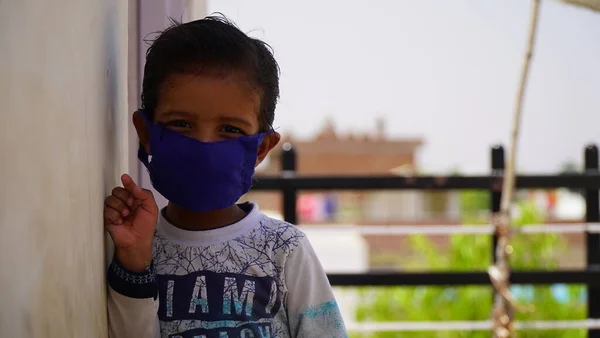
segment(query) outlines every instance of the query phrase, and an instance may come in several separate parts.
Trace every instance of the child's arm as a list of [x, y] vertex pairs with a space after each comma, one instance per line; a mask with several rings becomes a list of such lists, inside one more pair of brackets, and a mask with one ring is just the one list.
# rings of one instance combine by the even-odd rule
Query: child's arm
[[105, 228], [110, 234], [115, 244], [115, 255], [108, 272], [109, 293], [108, 298], [109, 336], [115, 338], [147, 337], [152, 338], [161, 336], [157, 312], [158, 303], [157, 299], [158, 289], [152, 262], [153, 239], [158, 217], [158, 209], [151, 192], [138, 187], [128, 175], [123, 175], [121, 179], [124, 187], [116, 187], [106, 199], [104, 212]]
[[287, 292], [286, 305], [291, 335], [295, 338], [310, 338], [317, 337], [346, 338], [347, 334], [343, 320], [327, 277], [308, 239], [304, 237], [290, 255], [287, 260], [284, 273]]
[[109, 338], [143, 337], [150, 337], [148, 338], [160, 337], [160, 328], [157, 313], [158, 309], [157, 290], [156, 280], [154, 272], [151, 267], [142, 273], [136, 273], [126, 270], [115, 258], [110, 267], [108, 273], [109, 288], [108, 297], [109, 334]]

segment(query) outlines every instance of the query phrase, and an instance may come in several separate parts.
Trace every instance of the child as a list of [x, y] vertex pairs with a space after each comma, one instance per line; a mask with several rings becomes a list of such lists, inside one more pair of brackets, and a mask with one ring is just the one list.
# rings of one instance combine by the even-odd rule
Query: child
[[123, 187], [116, 187], [105, 201], [105, 226], [115, 243], [116, 252], [108, 273], [109, 291], [108, 305], [110, 338], [175, 337], [181, 338], [294, 337], [315, 338], [347, 337], [341, 316], [326, 276], [306, 236], [291, 224], [267, 217], [252, 203], [236, 204], [237, 200], [250, 189], [254, 169], [280, 140], [280, 135], [271, 128], [279, 92], [278, 66], [265, 43], [249, 37], [223, 18], [208, 17], [191, 23], [177, 24], [161, 33], [147, 52], [142, 91], [142, 109], [134, 113], [133, 120], [140, 142], [138, 157], [147, 167], [153, 185], [169, 202], [165, 209], [159, 211], [151, 193], [138, 187], [127, 174], [122, 177]]

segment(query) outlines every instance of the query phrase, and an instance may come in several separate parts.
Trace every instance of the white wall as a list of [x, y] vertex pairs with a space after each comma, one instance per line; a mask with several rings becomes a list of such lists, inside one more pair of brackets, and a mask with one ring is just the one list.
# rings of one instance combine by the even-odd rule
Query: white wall
[[184, 7], [185, 5], [185, 17], [186, 21], [191, 21], [201, 19], [208, 15], [213, 14], [208, 11], [208, 7], [207, 0], [185, 0]]
[[0, 264], [0, 337], [30, 338], [45, 337], [106, 337], [104, 232], [102, 222], [103, 198], [117, 182], [120, 174], [129, 170], [130, 160], [127, 72], [128, 60], [128, 2], [121, 0], [8, 0], [0, 2]]

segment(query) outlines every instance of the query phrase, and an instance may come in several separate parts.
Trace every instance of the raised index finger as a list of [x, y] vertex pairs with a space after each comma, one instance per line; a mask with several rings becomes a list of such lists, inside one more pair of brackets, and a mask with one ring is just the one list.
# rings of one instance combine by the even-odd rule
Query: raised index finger
[[137, 186], [136, 184], [131, 177], [127, 174], [123, 174], [121, 177], [121, 181], [123, 185], [124, 188], [130, 192], [133, 192], [133, 189]]
[[153, 195], [149, 192], [145, 191], [138, 186], [136, 184], [130, 176], [124, 173], [121, 178], [124, 188], [132, 194], [134, 198], [142, 201], [153, 201]]

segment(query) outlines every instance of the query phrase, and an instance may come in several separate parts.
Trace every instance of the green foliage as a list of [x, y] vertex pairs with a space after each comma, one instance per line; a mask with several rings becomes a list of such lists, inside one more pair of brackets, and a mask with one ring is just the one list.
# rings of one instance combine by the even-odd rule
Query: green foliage
[[459, 196], [460, 205], [463, 222], [467, 224], [483, 224], [488, 222], [489, 214], [488, 214], [491, 203], [490, 193], [479, 190], [467, 190], [461, 192]]
[[[362, 288], [359, 292], [361, 298], [356, 314], [356, 322], [479, 320], [489, 320], [492, 306], [492, 288], [487, 286], [469, 286], [467, 287], [410, 287]], [[463, 271], [484, 271], [491, 263], [491, 240], [488, 236], [468, 235], [455, 235], [450, 237], [448, 248], [441, 248], [425, 236], [417, 235], [409, 239], [418, 259], [404, 264], [404, 269], [416, 269], [434, 271], [452, 270]], [[553, 294], [551, 287], [524, 287], [513, 288], [520, 300], [535, 305], [535, 311], [531, 313], [518, 313], [517, 320], [557, 320], [584, 319], [586, 314], [585, 303], [581, 300], [585, 289], [581, 286], [568, 286], [568, 300], [559, 300]], [[556, 234], [515, 235], [510, 241], [515, 251], [510, 260], [514, 269], [556, 269], [558, 262], [558, 257], [565, 248], [565, 242]], [[352, 334], [351, 337], [388, 338], [404, 337], [427, 338], [477, 338], [490, 337], [490, 332], [431, 331], [432, 332], [384, 332], [369, 334]], [[489, 208], [489, 194], [485, 192], [467, 191], [461, 197], [462, 210], [467, 219], [475, 217], [475, 221], [481, 220], [477, 212]], [[536, 331], [519, 331], [519, 337], [543, 338], [573, 338], [586, 336], [584, 330], [570, 330]], [[541, 223], [544, 217], [531, 203], [521, 203], [514, 226]], [[469, 219], [469, 224], [473, 224], [473, 219]]]

